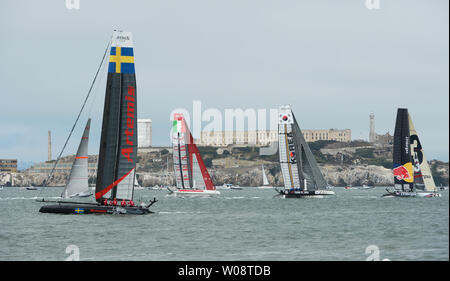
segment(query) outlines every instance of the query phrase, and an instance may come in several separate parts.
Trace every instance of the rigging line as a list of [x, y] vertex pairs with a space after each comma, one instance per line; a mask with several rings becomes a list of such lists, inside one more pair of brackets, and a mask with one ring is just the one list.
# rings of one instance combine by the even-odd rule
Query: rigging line
[[100, 64], [98, 68], [92, 83], [90, 87], [87, 95], [84, 101], [81, 109], [75, 121], [67, 139], [60, 153], [57, 158], [49, 175], [45, 180], [43, 183], [43, 186], [46, 186], [48, 180], [50, 180], [51, 176], [52, 176], [55, 169], [67, 144], [73, 132], [82, 112], [86, 104], [96, 80], [101, 68], [103, 64], [109, 48], [111, 43], [111, 40], [109, 40]]
[[[91, 115], [96, 99], [98, 95], [98, 91], [101, 83], [103, 80], [103, 76], [100, 76], [98, 83], [97, 82], [93, 91], [93, 97], [90, 99], [92, 100], [88, 113], [88, 117], [89, 117], [93, 116]], [[103, 64], [101, 70], [102, 74], [107, 64]]]

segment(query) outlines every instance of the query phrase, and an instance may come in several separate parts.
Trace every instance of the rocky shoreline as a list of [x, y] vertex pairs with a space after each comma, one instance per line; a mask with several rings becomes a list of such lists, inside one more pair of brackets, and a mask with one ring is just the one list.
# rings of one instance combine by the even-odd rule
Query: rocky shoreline
[[[346, 186], [350, 185], [355, 186], [369, 185], [380, 186], [388, 186], [393, 185], [393, 178], [391, 170], [380, 166], [371, 165], [359, 166], [348, 166], [326, 165], [320, 167], [329, 185], [337, 186]], [[210, 173], [214, 183], [218, 186], [227, 183], [243, 186], [258, 186], [262, 185], [262, 171], [259, 165], [254, 167], [247, 167], [239, 170], [235, 169], [210, 169]], [[6, 186], [12, 182], [11, 186], [41, 186], [47, 176], [46, 174], [8, 173], [0, 173], [0, 184]], [[173, 173], [161, 172], [137, 172], [138, 181], [142, 186], [171, 185], [175, 182]], [[65, 186], [69, 173], [57, 173], [49, 183], [49, 186]], [[273, 174], [268, 170], [267, 175], [270, 184], [280, 187], [283, 183], [282, 175], [280, 170]], [[95, 174], [89, 179], [93, 184], [95, 181]]]
[[[364, 185], [377, 186], [393, 186], [393, 177], [391, 169], [392, 161], [392, 146], [373, 146], [365, 142], [353, 142], [348, 144], [327, 142], [317, 142], [309, 144], [329, 185], [338, 186], [360, 186]], [[274, 186], [283, 186], [283, 179], [278, 161], [278, 155], [260, 156], [258, 147], [234, 147], [226, 148], [200, 147], [202, 156], [216, 187], [225, 183], [243, 186], [262, 186], [262, 172], [261, 165], [264, 165], [269, 182]], [[161, 148], [141, 149], [138, 154], [137, 173], [138, 182], [142, 186], [160, 186], [175, 185], [171, 148]], [[42, 186], [54, 162], [44, 162], [36, 165], [22, 172], [12, 173], [0, 172], [0, 185], [7, 186]], [[60, 160], [61, 166], [49, 181], [47, 186], [64, 186], [69, 176], [71, 164], [74, 159], [74, 155], [65, 157]], [[436, 184], [448, 186], [449, 174], [449, 163], [436, 160], [429, 161]], [[89, 155], [89, 166], [90, 184], [94, 185], [96, 180], [96, 169], [97, 155]]]

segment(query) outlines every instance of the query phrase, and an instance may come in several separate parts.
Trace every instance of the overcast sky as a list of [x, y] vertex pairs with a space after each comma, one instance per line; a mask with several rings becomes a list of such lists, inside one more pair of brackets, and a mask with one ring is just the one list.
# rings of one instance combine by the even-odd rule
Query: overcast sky
[[[376, 133], [393, 132], [397, 107], [408, 107], [428, 159], [448, 160], [449, 148], [449, 87], [448, 0], [381, 0], [381, 10], [368, 10], [364, 0], [153, 0], [142, 1], [80, 0], [80, 10], [67, 10], [64, 0], [43, 1], [1, 0], [0, 5], [0, 81], [1, 85], [0, 158], [16, 158], [20, 161], [43, 161], [47, 159], [47, 131], [52, 130], [54, 159], [60, 151], [86, 95], [113, 29], [120, 29], [133, 32], [138, 93], [138, 118], [153, 119], [153, 145], [169, 145], [169, 113], [176, 108], [192, 109], [192, 101], [201, 100], [203, 109], [247, 108], [268, 109], [284, 104], [291, 104], [302, 129], [350, 128], [354, 139], [369, 139], [369, 112], [374, 112]], [[64, 155], [75, 153], [88, 115], [93, 117], [89, 153], [98, 153], [106, 76], [104, 69]]]

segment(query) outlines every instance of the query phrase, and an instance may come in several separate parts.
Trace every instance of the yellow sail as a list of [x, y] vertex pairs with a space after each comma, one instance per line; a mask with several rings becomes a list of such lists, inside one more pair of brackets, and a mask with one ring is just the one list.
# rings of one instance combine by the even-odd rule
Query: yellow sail
[[432, 175], [431, 171], [424, 153], [423, 149], [419, 140], [418, 135], [413, 124], [411, 116], [408, 114], [410, 134], [410, 143], [411, 147], [410, 151], [414, 160], [414, 175], [421, 173], [425, 187], [425, 191], [433, 192], [437, 190]]

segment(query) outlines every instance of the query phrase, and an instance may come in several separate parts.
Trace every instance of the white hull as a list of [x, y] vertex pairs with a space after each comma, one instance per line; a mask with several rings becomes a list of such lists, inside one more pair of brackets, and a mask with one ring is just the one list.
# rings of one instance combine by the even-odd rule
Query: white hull
[[275, 187], [271, 186], [259, 186], [258, 189], [272, 189]]
[[442, 195], [440, 193], [436, 192], [416, 192], [408, 191], [410, 192], [398, 191], [392, 191], [386, 190], [389, 192], [388, 193], [383, 195], [383, 197], [405, 197], [409, 198], [413, 197], [424, 198], [438, 197], [442, 197]]
[[[322, 195], [303, 195], [300, 197], [299, 198], [320, 199], [324, 198], [324, 196]], [[286, 198], [295, 198], [289, 195], [284, 195], [281, 197]]]
[[317, 195], [335, 195], [335, 192], [331, 190], [316, 190], [315, 193]]
[[426, 197], [424, 198], [438, 197], [442, 197], [442, 195], [440, 193], [436, 192], [418, 192], [416, 197], [422, 197], [420, 198]]
[[233, 185], [231, 184], [224, 184], [221, 186], [216, 186], [216, 189], [227, 190], [233, 189]]
[[220, 192], [216, 190], [209, 190], [189, 189], [178, 189], [173, 191], [169, 189], [174, 195], [179, 196], [211, 196], [220, 195]]

